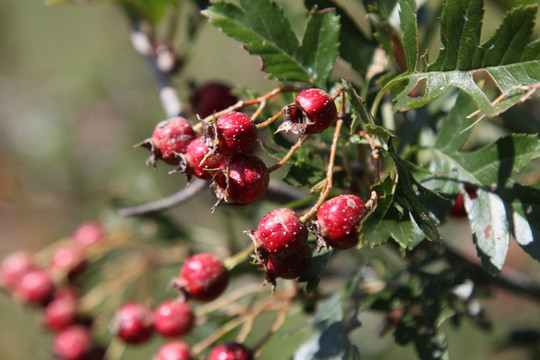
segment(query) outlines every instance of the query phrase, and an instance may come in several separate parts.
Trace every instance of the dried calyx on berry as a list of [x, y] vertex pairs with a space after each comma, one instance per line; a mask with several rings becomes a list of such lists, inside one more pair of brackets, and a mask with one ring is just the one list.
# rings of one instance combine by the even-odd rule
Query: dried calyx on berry
[[149, 156], [146, 163], [155, 167], [159, 159], [170, 165], [179, 165], [180, 159], [180, 154], [185, 153], [189, 144], [196, 136], [191, 124], [184, 117], [176, 117], [170, 119], [164, 120], [158, 123], [154, 129], [152, 137], [145, 140], [137, 145], [147, 148], [150, 152]]
[[325, 130], [333, 124], [337, 119], [337, 108], [331, 96], [321, 89], [313, 88], [302, 91], [296, 98], [294, 103], [286, 106], [284, 109], [284, 114], [285, 120], [278, 130], [279, 131], [291, 132], [300, 136], [307, 134], [319, 133]]
[[185, 153], [180, 155], [181, 160], [180, 161], [179, 167], [171, 172], [181, 172], [187, 174], [188, 182], [193, 175], [201, 179], [208, 180], [212, 179], [215, 170], [221, 167], [230, 157], [219, 151], [212, 152], [207, 145], [204, 137], [199, 137], [190, 142]]
[[238, 155], [250, 152], [255, 146], [257, 142], [257, 130], [256, 126], [252, 120], [248, 115], [238, 112], [230, 112], [220, 117], [216, 120], [204, 124], [206, 140], [206, 144], [213, 151], [220, 151], [225, 154], [230, 155]]

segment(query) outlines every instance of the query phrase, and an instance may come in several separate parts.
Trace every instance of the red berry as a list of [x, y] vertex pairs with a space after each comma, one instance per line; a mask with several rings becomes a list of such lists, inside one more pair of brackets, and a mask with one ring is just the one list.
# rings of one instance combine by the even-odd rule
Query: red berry
[[205, 158], [211, 151], [205, 143], [205, 137], [198, 137], [191, 142], [188, 147], [185, 155], [186, 167], [185, 171], [188, 175], [192, 174], [199, 178], [207, 180], [212, 179], [212, 173], [204, 169], [216, 169], [223, 165], [229, 158], [229, 157], [218, 151], [209, 156], [205, 160]]
[[102, 225], [96, 221], [88, 221], [80, 224], [74, 231], [71, 236], [72, 240], [76, 243], [84, 247], [93, 245], [102, 241], [105, 232]]
[[253, 232], [248, 232], [255, 244], [257, 252], [264, 251], [274, 255], [283, 256], [290, 255], [295, 252], [306, 243], [308, 236], [308, 229], [301, 223], [299, 218], [293, 210], [286, 208], [279, 208], [268, 213], [260, 220], [257, 231]]
[[161, 159], [168, 164], [177, 166], [180, 162], [180, 154], [185, 153], [189, 144], [196, 136], [191, 124], [187, 120], [182, 117], [177, 117], [159, 122], [156, 126], [153, 132], [152, 138], [144, 141], [139, 145], [150, 149], [150, 154], [147, 163], [155, 166], [158, 159]]
[[190, 353], [189, 345], [182, 341], [173, 341], [175, 342], [170, 342], [164, 345], [159, 349], [157, 354], [154, 356], [153, 360], [192, 360]]
[[77, 275], [82, 271], [83, 271], [86, 265], [86, 257], [83, 249], [76, 244], [69, 244], [61, 247], [56, 250], [53, 254], [51, 261], [51, 267], [61, 272], [66, 274], [70, 278]]
[[464, 217], [467, 215], [466, 210], [464, 204], [463, 194], [462, 193], [458, 193], [458, 195], [450, 211], [450, 215], [456, 217]]
[[222, 294], [228, 285], [229, 279], [228, 272], [219, 258], [209, 253], [202, 253], [193, 256], [185, 262], [181, 270], [180, 277], [175, 280], [175, 286], [188, 297], [200, 302], [206, 302], [214, 300]]
[[249, 155], [239, 155], [233, 157], [229, 160], [221, 167], [222, 173], [215, 176], [212, 187], [218, 198], [218, 205], [222, 200], [229, 203], [244, 204], [249, 203], [257, 199], [263, 195], [267, 188], [269, 183], [269, 173], [267, 167], [261, 159], [255, 156]]
[[246, 153], [252, 150], [256, 144], [257, 140], [257, 128], [250, 117], [240, 112], [231, 112], [218, 118], [215, 124], [209, 125], [207, 127], [209, 135], [208, 136], [213, 140], [216, 136], [219, 143], [218, 144], [218, 149], [222, 152], [229, 155], [238, 155]]
[[60, 292], [56, 291], [54, 298], [45, 308], [43, 314], [43, 320], [48, 329], [55, 331], [60, 330], [74, 323], [77, 317], [77, 299], [68, 292]]
[[355, 246], [358, 242], [358, 227], [361, 221], [367, 212], [363, 201], [355, 195], [341, 195], [324, 202], [318, 210], [317, 215], [317, 223], [320, 234], [327, 245], [337, 249], [347, 249]]
[[34, 269], [34, 264], [31, 256], [28, 252], [14, 252], [4, 259], [0, 267], [0, 285], [5, 287], [13, 291], [18, 285], [21, 279], [25, 274]]
[[34, 304], [42, 304], [49, 300], [54, 290], [54, 285], [49, 272], [43, 269], [35, 269], [26, 273], [21, 279], [15, 290], [18, 297], [26, 302]]
[[78, 360], [83, 358], [88, 352], [92, 344], [92, 337], [88, 328], [79, 325], [75, 325], [64, 329], [57, 334], [53, 342], [54, 351], [61, 359], [68, 360]]
[[253, 360], [253, 354], [251, 350], [250, 350], [242, 344], [235, 342], [228, 342], [219, 345], [215, 347], [212, 351], [210, 355], [209, 360]]
[[270, 254], [263, 265], [263, 269], [265, 270], [267, 279], [269, 282], [274, 283], [276, 278], [293, 279], [298, 278], [309, 264], [312, 257], [312, 251], [310, 246], [306, 242], [301, 248], [292, 254], [285, 257], [282, 257]]
[[125, 342], [135, 344], [142, 343], [148, 340], [152, 336], [153, 328], [153, 313], [149, 308], [142, 304], [130, 302], [123, 305], [116, 313], [111, 323], [110, 328], [113, 333]]
[[333, 124], [337, 119], [337, 108], [331, 96], [321, 89], [312, 88], [303, 91], [295, 98], [295, 103], [290, 105], [285, 108], [285, 122], [280, 126], [279, 130], [287, 131], [291, 131], [296, 134], [301, 135], [305, 133], [319, 133], [325, 130]]
[[154, 313], [154, 326], [157, 331], [164, 336], [169, 337], [181, 336], [190, 332], [194, 324], [194, 316], [188, 302], [181, 302], [174, 300], [169, 300], [160, 304]]
[[202, 118], [204, 118], [228, 107], [235, 104], [237, 102], [237, 98], [232, 93], [230, 87], [224, 84], [216, 82], [211, 82], [206, 84], [198, 89], [196, 89], [190, 98], [191, 103], [194, 108], [194, 112]]

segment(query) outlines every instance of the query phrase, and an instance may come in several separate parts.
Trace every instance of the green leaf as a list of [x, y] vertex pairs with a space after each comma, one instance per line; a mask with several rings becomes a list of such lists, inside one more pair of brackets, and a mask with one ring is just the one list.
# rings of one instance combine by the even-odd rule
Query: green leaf
[[247, 50], [252, 54], [259, 55], [263, 62], [263, 70], [269, 74], [270, 78], [285, 80], [309, 82], [323, 88], [338, 54], [339, 18], [331, 11], [320, 12], [316, 10], [311, 11], [304, 34], [304, 39], [302, 45], [298, 40], [282, 8], [272, 1], [268, 0], [240, 0], [240, 7], [228, 2], [217, 2], [202, 13], [209, 18], [212, 24], [225, 32], [229, 36], [242, 42]]
[[372, 40], [368, 38], [351, 17], [339, 4], [332, 0], [308, 0], [304, 3], [309, 10], [316, 5], [321, 9], [334, 8], [337, 14], [340, 18], [341, 28], [339, 39], [341, 45], [339, 51], [341, 57], [345, 60], [357, 71], [364, 76], [368, 68], [371, 63], [377, 44]]
[[400, 0], [400, 16], [401, 28], [403, 32], [403, 44], [407, 65], [408, 72], [413, 73], [416, 69], [418, 57], [418, 42], [416, 8], [416, 0]]
[[[540, 62], [538, 52], [540, 45], [536, 42], [529, 42], [533, 29], [538, 6], [523, 6], [512, 9], [504, 18], [501, 25], [490, 39], [480, 46], [479, 42], [483, 15], [483, 0], [455, 0], [445, 2], [441, 19], [441, 40], [443, 47], [435, 62], [427, 66], [427, 70], [417, 73], [405, 74], [394, 79], [386, 85], [385, 90], [404, 81], [408, 82], [395, 98], [394, 111], [404, 111], [422, 106], [438, 98], [450, 90], [456, 88], [468, 94], [473, 100], [478, 111], [469, 113], [468, 117], [476, 116], [480, 119], [485, 116], [492, 117], [529, 98], [540, 88]], [[404, 30], [404, 42], [407, 35]]]

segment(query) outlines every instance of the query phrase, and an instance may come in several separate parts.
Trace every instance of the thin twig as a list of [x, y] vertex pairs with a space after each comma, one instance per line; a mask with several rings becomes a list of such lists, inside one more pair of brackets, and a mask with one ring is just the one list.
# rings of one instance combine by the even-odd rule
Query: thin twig
[[260, 339], [255, 347], [254, 346], [255, 357], [259, 356], [263, 346], [270, 338], [274, 334], [279, 330], [285, 321], [293, 296], [288, 296], [285, 301], [283, 305], [280, 310], [277, 317], [265, 335]]
[[288, 153], [278, 162], [272, 166], [268, 168], [268, 172], [272, 172], [278, 169], [286, 163], [292, 156], [297, 149], [301, 147], [301, 146], [305, 141], [311, 137], [311, 134], [307, 134], [300, 137], [296, 143], [290, 148]]

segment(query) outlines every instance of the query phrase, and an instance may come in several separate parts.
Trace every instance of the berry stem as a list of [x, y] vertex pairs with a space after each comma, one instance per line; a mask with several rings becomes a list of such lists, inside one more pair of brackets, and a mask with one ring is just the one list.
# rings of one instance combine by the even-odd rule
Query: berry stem
[[[380, 174], [382, 170], [382, 165], [380, 159], [380, 153], [375, 142], [364, 130], [360, 130], [357, 134], [367, 140], [370, 146], [373, 160], [374, 172], [373, 176], [374, 180], [374, 183], [378, 183], [380, 180]], [[377, 201], [377, 193], [372, 190], [370, 195], [370, 199], [365, 204], [366, 208], [371, 210], [376, 207]]]
[[227, 333], [231, 331], [242, 324], [245, 320], [243, 316], [237, 316], [219, 328], [210, 335], [193, 346], [191, 352], [193, 356], [196, 356], [203, 351], [208, 348], [214, 343]]
[[279, 312], [277, 317], [272, 324], [267, 332], [258, 342], [254, 348], [255, 357], [259, 357], [262, 348], [265, 344], [271, 337], [275, 333], [279, 330], [285, 321], [288, 311], [294, 295], [286, 298]]
[[343, 120], [339, 119], [336, 123], [336, 128], [334, 134], [329, 161], [326, 178], [324, 179], [323, 189], [320, 194], [317, 203], [304, 215], [300, 219], [300, 221], [305, 222], [315, 214], [321, 205], [329, 194], [332, 189], [333, 173], [335, 159], [340, 132], [343, 124]]
[[231, 270], [239, 264], [243, 262], [249, 257], [253, 250], [253, 244], [251, 244], [243, 250], [235, 254], [224, 260], [224, 266], [228, 269], [226, 270]]
[[277, 113], [270, 118], [265, 121], [261, 123], [257, 124], [257, 129], [260, 129], [265, 127], [269, 125], [275, 121], [284, 113], [285, 109], [285, 107], [284, 107]]
[[311, 137], [310, 133], [307, 135], [301, 136], [295, 144], [290, 148], [288, 153], [278, 162], [272, 166], [268, 168], [268, 172], [272, 172], [278, 169], [286, 163], [292, 156], [297, 149], [301, 147], [301, 146], [305, 141]]

